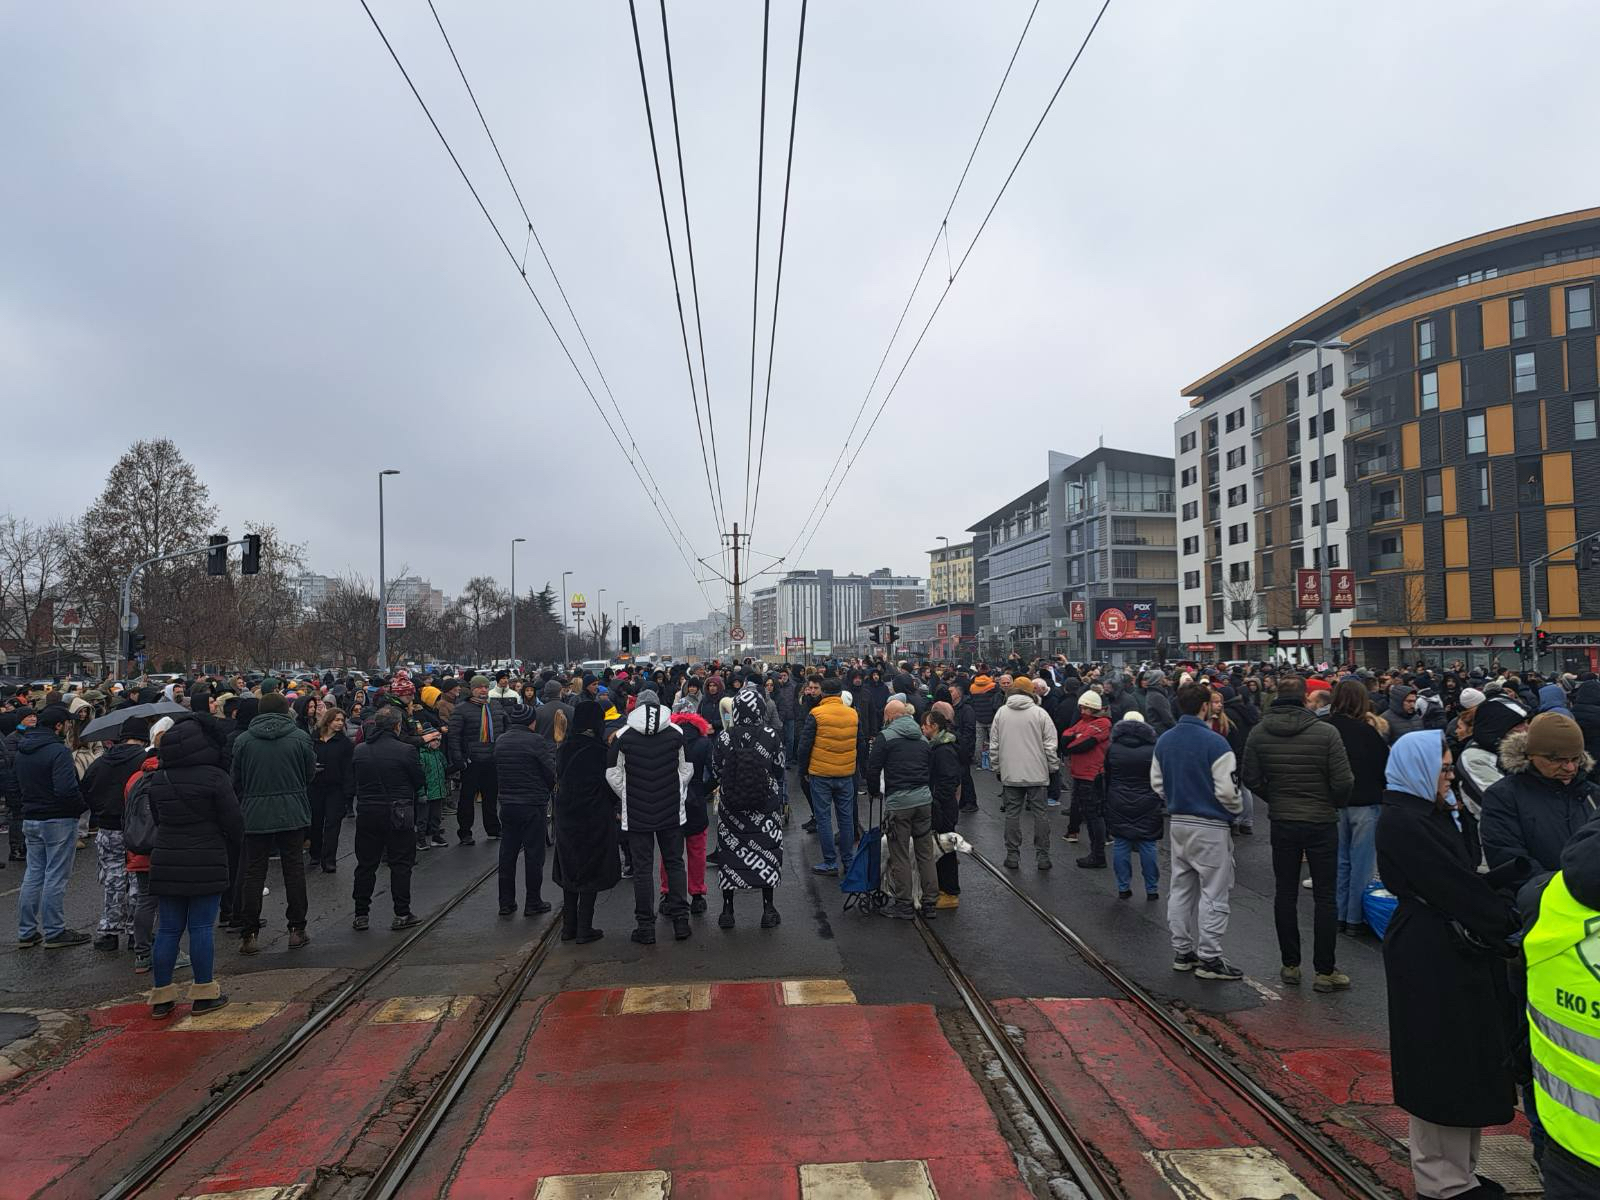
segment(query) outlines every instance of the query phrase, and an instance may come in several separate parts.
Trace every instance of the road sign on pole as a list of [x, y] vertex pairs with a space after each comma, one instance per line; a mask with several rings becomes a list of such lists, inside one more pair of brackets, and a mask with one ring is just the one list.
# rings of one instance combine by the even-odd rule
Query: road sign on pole
[[386, 609], [386, 628], [400, 630], [406, 629], [406, 608], [404, 604], [387, 604]]
[[137, 629], [139, 625], [139, 618], [137, 614], [131, 611], [122, 616], [120, 622], [120, 626], [123, 631], [132, 631]]
[[731, 639], [735, 641], [744, 641], [747, 632], [741, 626], [735, 625], [730, 631]]

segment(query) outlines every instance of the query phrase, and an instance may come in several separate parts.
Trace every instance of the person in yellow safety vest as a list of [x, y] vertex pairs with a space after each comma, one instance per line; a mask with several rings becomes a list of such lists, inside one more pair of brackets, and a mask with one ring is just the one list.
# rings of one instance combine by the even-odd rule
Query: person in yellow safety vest
[[1600, 1195], [1600, 819], [1598, 815], [1581, 828], [1562, 851], [1560, 872], [1531, 881], [1519, 896], [1520, 906], [1533, 922], [1522, 944], [1527, 965], [1527, 1015], [1533, 1075], [1532, 1093], [1545, 1140], [1541, 1160], [1547, 1200], [1592, 1200]]

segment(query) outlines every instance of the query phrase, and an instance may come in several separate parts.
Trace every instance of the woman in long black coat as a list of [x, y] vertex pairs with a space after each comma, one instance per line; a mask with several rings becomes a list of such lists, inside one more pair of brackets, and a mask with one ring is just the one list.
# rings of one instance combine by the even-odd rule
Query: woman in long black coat
[[1419, 1197], [1453, 1196], [1479, 1184], [1475, 1177], [1481, 1128], [1510, 1122], [1515, 1104], [1511, 1027], [1518, 1016], [1510, 1000], [1505, 959], [1512, 953], [1506, 941], [1516, 928], [1514, 908], [1476, 870], [1479, 858], [1474, 819], [1464, 806], [1454, 806], [1450, 785], [1454, 769], [1440, 729], [1405, 734], [1391, 746], [1384, 804], [1377, 831], [1378, 874], [1399, 902], [1384, 941], [1393, 1090], [1396, 1104], [1411, 1115], [1410, 1154]]
[[604, 932], [592, 927], [596, 894], [614, 887], [620, 879], [619, 834], [613, 793], [606, 781], [607, 751], [602, 737], [603, 713], [600, 704], [588, 699], [577, 705], [570, 730], [557, 753], [557, 783], [553, 799], [554, 847], [553, 882], [563, 890], [563, 939], [586, 944], [600, 939]]

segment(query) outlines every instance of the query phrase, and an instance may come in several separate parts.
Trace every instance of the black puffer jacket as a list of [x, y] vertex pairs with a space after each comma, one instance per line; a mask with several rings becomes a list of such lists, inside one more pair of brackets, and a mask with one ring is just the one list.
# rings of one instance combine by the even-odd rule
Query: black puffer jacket
[[425, 779], [418, 750], [389, 731], [374, 727], [372, 731], [354, 751], [352, 761], [356, 790], [357, 813], [381, 813], [389, 815], [398, 823], [409, 823], [416, 794], [425, 786]]
[[81, 787], [101, 830], [122, 830], [124, 791], [128, 779], [139, 771], [146, 757], [147, 749], [142, 743], [125, 742], [113, 745], [91, 763], [84, 775]]
[[1337, 809], [1348, 801], [1354, 780], [1339, 732], [1296, 701], [1276, 700], [1247, 738], [1242, 774], [1242, 783], [1270, 806], [1272, 819], [1330, 823], [1338, 821]]
[[1340, 713], [1332, 713], [1325, 719], [1340, 735], [1354, 779], [1348, 807], [1380, 805], [1387, 787], [1386, 770], [1390, 748], [1384, 736], [1374, 724], [1365, 719], [1357, 720]]
[[1112, 836], [1138, 841], [1159, 840], [1163, 833], [1163, 802], [1151, 787], [1151, 769], [1157, 734], [1148, 723], [1123, 719], [1112, 728], [1105, 763], [1105, 793], [1104, 812], [1108, 833]]
[[1596, 762], [1588, 756], [1572, 783], [1564, 785], [1540, 775], [1526, 753], [1527, 732], [1507, 735], [1500, 744], [1500, 763], [1505, 775], [1484, 792], [1480, 831], [1485, 858], [1491, 868], [1521, 857], [1528, 861], [1531, 872], [1559, 870], [1563, 848], [1595, 813], [1600, 797], [1591, 778]]
[[512, 724], [495, 744], [494, 752], [500, 805], [504, 807], [531, 807], [548, 805], [555, 782], [555, 749], [552, 743], [529, 726]]
[[869, 753], [866, 772], [869, 793], [873, 798], [931, 788], [930, 746], [918, 727], [914, 717], [902, 714], [874, 738]]
[[670, 722], [668, 711], [661, 705], [636, 705], [611, 745], [611, 763], [606, 772], [607, 782], [622, 801], [622, 827], [624, 832], [652, 832], [683, 827], [687, 821], [687, 785], [694, 768], [685, 755], [684, 738], [678, 728]]
[[502, 701], [490, 697], [481, 704], [472, 698], [456, 703], [448, 719], [445, 746], [451, 766], [459, 770], [470, 764], [491, 762], [493, 758], [493, 744], [481, 740], [483, 707], [488, 706], [493, 736], [496, 741], [506, 728], [506, 714]]
[[1571, 701], [1572, 712], [1584, 735], [1585, 749], [1590, 756], [1600, 758], [1600, 679], [1587, 679], [1580, 683], [1573, 694]]
[[153, 895], [204, 896], [224, 893], [230, 885], [229, 850], [243, 843], [243, 816], [228, 773], [221, 768], [222, 751], [197, 720], [186, 718], [178, 720], [160, 741], [157, 769], [149, 776], [149, 794], [158, 832], [150, 860], [149, 883]]

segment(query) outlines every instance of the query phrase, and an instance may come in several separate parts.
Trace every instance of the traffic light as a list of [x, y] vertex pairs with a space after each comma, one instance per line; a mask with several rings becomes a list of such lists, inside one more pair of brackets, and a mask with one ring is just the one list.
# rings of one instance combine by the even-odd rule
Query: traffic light
[[875, 626], [871, 628], [870, 639], [873, 643], [881, 644], [881, 626]]
[[1526, 652], [1526, 642], [1520, 638], [1514, 641], [1513, 649], [1519, 658], [1525, 656]]
[[630, 644], [636, 647], [640, 644], [642, 640], [640, 628], [637, 624], [630, 624], [628, 627], [630, 631]]
[[887, 643], [892, 646], [898, 641], [898, 625], [890, 624], [887, 628], [888, 637], [887, 638]]
[[1600, 535], [1586, 539], [1578, 548], [1577, 555], [1577, 566], [1580, 571], [1586, 571], [1597, 565], [1600, 565]]
[[210, 535], [209, 542], [210, 549], [207, 554], [207, 571], [209, 576], [225, 576], [227, 572], [227, 547], [229, 539], [227, 534]]
[[146, 639], [145, 635], [137, 631], [128, 631], [125, 636], [126, 640], [124, 659], [131, 660], [141, 657], [144, 653]]
[[261, 536], [256, 534], [246, 534], [243, 539], [244, 543], [241, 565], [241, 572], [245, 575], [252, 575], [258, 573], [260, 569], [261, 547]]
[[1274, 628], [1269, 630], [1268, 645], [1275, 649], [1281, 645], [1281, 639], [1278, 630]]
[[1536, 653], [1541, 656], [1546, 653], [1549, 647], [1549, 634], [1546, 630], [1542, 629], [1537, 630], [1535, 635]]

